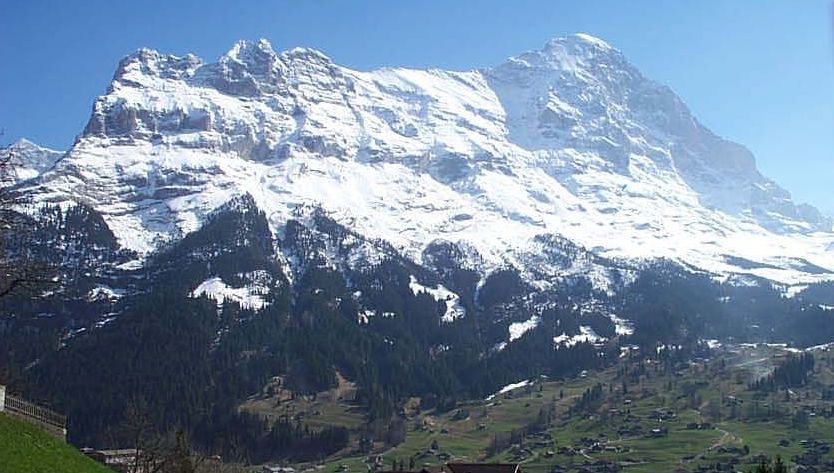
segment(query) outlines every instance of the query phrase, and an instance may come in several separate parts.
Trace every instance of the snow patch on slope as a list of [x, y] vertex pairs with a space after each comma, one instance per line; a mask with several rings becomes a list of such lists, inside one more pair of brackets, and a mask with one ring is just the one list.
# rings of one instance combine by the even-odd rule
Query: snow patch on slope
[[808, 285], [794, 285], [785, 287], [784, 292], [784, 297], [790, 299], [795, 297], [805, 291], [808, 287]]
[[411, 274], [410, 278], [409, 287], [415, 296], [421, 293], [425, 293], [430, 295], [437, 301], [441, 301], [445, 303], [446, 309], [441, 319], [444, 323], [450, 323], [465, 316], [465, 309], [460, 303], [460, 297], [455, 293], [449, 290], [442, 285], [433, 288], [425, 286], [419, 283], [415, 277]]
[[224, 302], [232, 302], [237, 304], [244, 309], [260, 310], [268, 305], [263, 296], [269, 293], [268, 288], [258, 285], [251, 285], [240, 288], [235, 288], [228, 286], [220, 277], [215, 277], [206, 280], [199, 285], [191, 292], [190, 297], [197, 298], [204, 296], [216, 301], [218, 306], [222, 306]]
[[508, 384], [495, 393], [488, 396], [485, 400], [489, 401], [493, 399], [499, 395], [505, 394], [514, 390], [522, 388], [527, 386], [531, 384], [530, 380], [526, 380], [516, 383]]
[[539, 316], [533, 315], [531, 318], [523, 322], [519, 322], [510, 324], [508, 328], [509, 334], [509, 341], [512, 342], [520, 338], [527, 332], [536, 328], [539, 324], [541, 320]]
[[619, 317], [613, 314], [609, 314], [609, 319], [614, 323], [615, 329], [615, 333], [618, 335], [623, 335], [628, 336], [634, 334], [634, 324], [630, 321]]
[[103, 284], [99, 284], [89, 291], [86, 298], [90, 301], [94, 301], [107, 300], [114, 301], [119, 299], [125, 295], [125, 291], [122, 289], [115, 289]]
[[555, 346], [572, 347], [579, 343], [585, 343], [598, 344], [606, 341], [606, 338], [600, 336], [589, 326], [580, 326], [580, 334], [569, 336], [564, 333], [560, 336], [554, 337], [553, 342]]

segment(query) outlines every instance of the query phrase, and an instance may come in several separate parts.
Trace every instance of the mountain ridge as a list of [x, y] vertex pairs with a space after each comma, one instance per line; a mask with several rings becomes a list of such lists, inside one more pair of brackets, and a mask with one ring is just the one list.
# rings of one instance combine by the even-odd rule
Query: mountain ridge
[[[362, 73], [338, 66], [317, 50], [298, 48], [276, 54], [267, 41], [237, 43], [215, 63], [206, 63], [192, 55], [177, 57], [142, 48], [121, 61], [106, 95], [97, 99], [89, 123], [66, 157], [28, 184], [39, 202], [83, 201], [101, 212], [124, 246], [144, 253], [198, 228], [209, 213], [236, 195], [249, 193], [268, 216], [277, 233], [298, 207], [321, 206], [338, 221], [369, 237], [383, 239], [417, 262], [432, 240], [470, 244], [482, 258], [481, 271], [488, 272], [509, 265], [524, 269], [532, 264], [524, 254], [539, 235], [558, 234], [604, 257], [639, 259], [662, 257], [684, 262], [720, 275], [742, 273], [790, 284], [812, 282], [833, 277], [802, 270], [803, 260], [823, 268], [834, 268], [834, 259], [826, 249], [834, 243], [830, 220], [811, 207], [793, 204], [788, 193], [758, 173], [752, 153], [704, 128], [670, 89], [647, 79], [615, 48], [586, 34], [549, 40], [543, 49], [521, 54], [494, 68], [462, 72], [387, 68]], [[759, 262], [750, 269], [731, 264], [731, 256]]]

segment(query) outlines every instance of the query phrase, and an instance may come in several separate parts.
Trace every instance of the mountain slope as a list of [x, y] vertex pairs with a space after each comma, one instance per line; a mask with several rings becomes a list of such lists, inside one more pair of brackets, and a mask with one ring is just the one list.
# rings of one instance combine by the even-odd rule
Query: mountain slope
[[[101, 212], [123, 246], [144, 253], [196, 229], [211, 211], [235, 195], [249, 193], [267, 214], [272, 228], [279, 234], [298, 206], [320, 206], [338, 221], [366, 236], [385, 240], [417, 262], [429, 242], [440, 240], [467, 244], [479, 254], [479, 270], [484, 273], [508, 265], [526, 268], [525, 252], [541, 234], [559, 234], [603, 256], [634, 259], [668, 257], [718, 274], [745, 273], [786, 283], [812, 282], [832, 277], [831, 221], [812, 208], [793, 204], [788, 193], [758, 173], [750, 151], [716, 136], [700, 124], [672, 91], [645, 78], [615, 49], [596, 38], [581, 34], [549, 41], [542, 50], [521, 54], [492, 69], [466, 72], [396, 69], [361, 72], [338, 66], [316, 50], [295, 49], [276, 54], [266, 41], [238, 43], [215, 63], [141, 50], [123, 59], [106, 94], [97, 100], [85, 132], [64, 158], [30, 185], [41, 202], [82, 201]], [[741, 268], [733, 257], [755, 262]]]

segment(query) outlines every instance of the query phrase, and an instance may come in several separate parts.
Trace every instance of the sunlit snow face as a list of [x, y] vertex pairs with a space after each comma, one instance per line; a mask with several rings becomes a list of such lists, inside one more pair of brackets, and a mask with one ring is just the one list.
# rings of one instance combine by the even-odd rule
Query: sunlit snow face
[[[638, 260], [664, 258], [686, 262], [717, 274], [748, 274], [791, 284], [826, 279], [828, 271], [808, 271], [812, 268], [834, 268], [831, 233], [831, 222], [793, 205], [782, 190], [758, 174], [748, 151], [713, 135], [694, 120], [685, 105], [669, 89], [644, 78], [617, 50], [595, 38], [582, 35], [550, 41], [542, 50], [522, 54], [490, 70], [460, 72], [387, 69], [363, 73], [338, 66], [318, 51], [298, 49], [276, 54], [267, 43], [240, 43], [216, 63], [206, 64], [194, 57], [178, 58], [144, 50], [124, 60], [109, 93], [98, 100], [85, 137], [32, 184], [38, 201], [84, 200], [100, 211], [123, 245], [147, 255], [161, 243], [196, 230], [211, 211], [238, 194], [250, 193], [277, 234], [299, 208], [318, 207], [364, 236], [385, 240], [416, 262], [430, 243], [442, 239], [472, 248], [481, 273], [507, 266], [519, 267], [531, 284], [542, 285], [555, 276], [580, 272], [594, 274], [594, 284], [604, 287], [609, 276], [591, 262], [559, 264], [555, 255], [543, 257], [537, 237], [557, 234], [601, 256]], [[757, 263], [740, 265], [728, 255]]]

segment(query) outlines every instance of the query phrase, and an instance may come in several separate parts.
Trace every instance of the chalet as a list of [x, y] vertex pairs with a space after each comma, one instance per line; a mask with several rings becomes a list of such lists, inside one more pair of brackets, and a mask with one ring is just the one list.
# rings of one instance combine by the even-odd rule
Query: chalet
[[511, 463], [512, 464], [490, 463], [448, 463], [443, 466], [427, 466], [419, 470], [410, 472], [405, 472], [400, 470], [392, 471], [381, 471], [377, 473], [523, 473], [519, 464]]
[[449, 473], [449, 470], [444, 466], [426, 466], [421, 469], [413, 471], [406, 472], [401, 470], [395, 470], [381, 471], [377, 473]]
[[296, 471], [293, 467], [277, 466], [263, 466], [262, 473], [295, 473]]
[[97, 450], [89, 448], [85, 448], [81, 451], [89, 457], [98, 462], [119, 473], [142, 473], [145, 469], [138, 465], [137, 458], [140, 454], [136, 449]]
[[504, 464], [496, 463], [492, 464], [474, 463], [449, 463], [446, 465], [450, 473], [523, 473], [519, 464]]
[[655, 428], [650, 431], [650, 432], [648, 436], [650, 438], [657, 438], [664, 437], [668, 435], [668, 430], [665, 428]]

